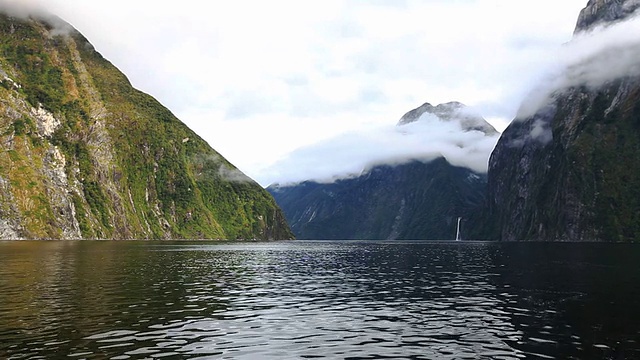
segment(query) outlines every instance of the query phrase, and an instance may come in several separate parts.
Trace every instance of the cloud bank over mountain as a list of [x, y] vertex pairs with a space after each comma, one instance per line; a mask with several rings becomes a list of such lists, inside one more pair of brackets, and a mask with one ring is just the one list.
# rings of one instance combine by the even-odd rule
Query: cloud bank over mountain
[[572, 87], [583, 86], [595, 89], [609, 82], [626, 77], [640, 76], [640, 14], [636, 15], [625, 21], [606, 26], [600, 25], [588, 31], [578, 32], [572, 40], [559, 48], [555, 62], [550, 66], [546, 75], [532, 91], [523, 103], [517, 114], [517, 118], [524, 119], [533, 115], [539, 110], [550, 103], [556, 95]]
[[98, 51], [126, 73], [133, 85], [156, 97], [233, 163], [262, 183], [268, 165], [285, 159], [292, 151], [347, 134], [384, 127], [399, 114], [426, 100], [439, 103], [455, 99], [475, 107], [500, 130], [513, 118], [523, 98], [544, 75], [559, 45], [571, 39], [578, 11], [585, 5], [585, 0], [542, 0], [535, 2], [520, 0], [420, 1], [364, 1], [334, 0], [306, 2], [288, 0], [215, 2], [188, 0], [173, 2], [110, 0], [31, 0], [71, 23], [90, 39]]
[[362, 131], [352, 132], [294, 151], [286, 158], [263, 171], [266, 175], [263, 179], [266, 185], [275, 182], [283, 184], [300, 182], [306, 180], [314, 180], [320, 182], [330, 182], [343, 178], [357, 176], [376, 165], [385, 164], [400, 164], [415, 160], [428, 162], [438, 157], [445, 157], [452, 165], [465, 167], [480, 173], [486, 173], [489, 156], [498, 139], [498, 134], [488, 136], [482, 131], [464, 131], [460, 120], [444, 121], [429, 113], [425, 113], [417, 121], [401, 126], [378, 126]]

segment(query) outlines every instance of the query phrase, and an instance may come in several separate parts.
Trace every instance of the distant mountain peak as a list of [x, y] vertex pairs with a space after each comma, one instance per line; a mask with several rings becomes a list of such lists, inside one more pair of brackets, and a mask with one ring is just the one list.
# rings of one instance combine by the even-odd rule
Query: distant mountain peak
[[484, 133], [488, 136], [498, 135], [498, 131], [481, 116], [472, 112], [467, 106], [460, 102], [452, 101], [434, 106], [427, 102], [419, 107], [408, 112], [398, 121], [398, 126], [409, 124], [418, 121], [425, 114], [431, 114], [436, 116], [443, 121], [450, 121], [459, 120], [464, 131], [480, 131]]
[[576, 33], [589, 30], [596, 26], [625, 20], [633, 16], [640, 7], [640, 0], [589, 0], [587, 6], [580, 12], [575, 31]]

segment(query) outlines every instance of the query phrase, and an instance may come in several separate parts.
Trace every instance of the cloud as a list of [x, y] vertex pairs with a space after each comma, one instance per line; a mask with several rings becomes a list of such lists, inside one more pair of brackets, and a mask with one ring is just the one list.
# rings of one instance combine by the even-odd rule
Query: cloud
[[40, 19], [45, 20], [49, 27], [48, 30], [48, 34], [50, 37], [61, 36], [66, 36], [73, 32], [74, 29], [69, 24], [40, 6], [39, 2], [35, 0], [0, 0], [0, 12], [16, 18], [26, 19], [30, 17], [36, 17]]
[[272, 176], [264, 172], [296, 150], [348, 134], [374, 132], [414, 106], [425, 102], [438, 103], [457, 100], [481, 110], [484, 117], [505, 124], [512, 119], [527, 93], [555, 63], [556, 49], [570, 39], [579, 10], [585, 5], [586, 0], [464, 0], [380, 0], [372, 1], [338, 0], [314, 1], [285, 0], [259, 1], [249, 0], [204, 2], [199, 0], [184, 0], [178, 3], [147, 0], [31, 0], [68, 21], [87, 37], [103, 55], [124, 72], [136, 87], [156, 97], [228, 159], [258, 181]]
[[575, 87], [584, 86], [593, 90], [613, 81], [623, 78], [640, 76], [640, 16], [636, 15], [628, 20], [606, 26], [598, 26], [587, 32], [580, 32], [569, 42], [559, 49], [557, 56], [557, 62], [551, 67], [548, 74], [524, 100], [517, 114], [517, 119], [523, 120], [529, 118], [541, 109], [550, 104], [554, 98], [569, 89]]
[[22, 0], [0, 0], [0, 11], [11, 16], [22, 18], [26, 18], [30, 15], [41, 11], [42, 9], [36, 1]]
[[330, 182], [343, 178], [357, 176], [376, 165], [385, 164], [400, 164], [415, 160], [427, 162], [442, 156], [455, 166], [466, 167], [480, 173], [486, 173], [489, 156], [498, 139], [498, 135], [488, 136], [479, 131], [464, 132], [460, 120], [443, 121], [431, 114], [423, 114], [418, 121], [402, 126], [379, 126], [362, 131], [347, 133], [311, 146], [301, 148], [291, 153], [288, 157], [269, 168], [260, 180], [265, 185], [275, 182], [283, 184], [311, 180], [322, 182]]
[[217, 155], [203, 154], [199, 154], [193, 158], [195, 167], [196, 177], [199, 179], [221, 179], [232, 182], [251, 182], [253, 180], [247, 176], [241, 171], [235, 168], [231, 167]]
[[235, 168], [231, 168], [223, 165], [221, 165], [218, 170], [218, 175], [223, 179], [227, 181], [234, 182], [251, 182], [254, 181], [239, 170]]
[[278, 107], [279, 99], [265, 89], [262, 91], [255, 91], [240, 93], [230, 93], [225, 95], [229, 98], [227, 111], [225, 117], [229, 119], [245, 119], [257, 115], [262, 115], [278, 111]]

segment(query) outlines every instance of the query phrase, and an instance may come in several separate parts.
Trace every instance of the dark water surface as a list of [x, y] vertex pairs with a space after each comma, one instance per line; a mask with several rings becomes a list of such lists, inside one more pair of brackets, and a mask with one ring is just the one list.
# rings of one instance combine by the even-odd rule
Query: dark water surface
[[640, 246], [623, 244], [374, 242], [300, 242], [229, 244], [135, 242], [0, 242], [0, 359], [81, 359], [200, 358], [267, 359], [327, 358], [334, 359], [517, 359], [521, 358], [594, 359], [640, 359]]

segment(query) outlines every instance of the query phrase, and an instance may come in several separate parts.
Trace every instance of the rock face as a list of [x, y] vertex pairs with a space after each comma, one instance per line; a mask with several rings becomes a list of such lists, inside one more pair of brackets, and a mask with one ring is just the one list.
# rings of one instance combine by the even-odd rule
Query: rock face
[[126, 239], [239, 239], [283, 239], [293, 237], [283, 215], [270, 195], [229, 163], [153, 98], [133, 88], [125, 76], [100, 55], [84, 37], [60, 19], [48, 16], [16, 17], [0, 13], [0, 239], [70, 239], [93, 238]]
[[457, 120], [461, 122], [463, 131], [480, 131], [484, 133], [488, 136], [498, 135], [498, 132], [482, 117], [468, 110], [465, 105], [459, 102], [451, 102], [440, 104], [436, 106], [426, 103], [419, 107], [406, 113], [401, 119], [398, 124], [400, 126], [412, 123], [417, 121], [425, 114], [431, 114], [436, 116], [443, 121], [448, 121]]
[[[632, 241], [640, 238], [640, 112], [640, 78], [636, 76], [623, 76], [596, 86], [575, 86], [556, 93], [552, 100], [532, 116], [515, 120], [504, 132], [490, 159], [489, 174], [489, 214], [484, 231], [490, 237], [505, 240], [536, 240], [579, 241], [583, 240]], [[640, 6], [638, 1], [608, 0], [592, 0], [580, 14], [576, 32], [586, 31], [597, 25], [603, 25], [626, 18]]]
[[[463, 217], [463, 230], [467, 219], [471, 217], [477, 207], [485, 202], [486, 174], [479, 174], [465, 168], [452, 166], [442, 157], [429, 162], [413, 161], [397, 165], [383, 165], [374, 167], [358, 177], [340, 180], [329, 184], [309, 181], [289, 186], [272, 186], [268, 188], [284, 212], [297, 238], [302, 239], [332, 239], [343, 240], [360, 239], [391, 240], [398, 239], [455, 240], [457, 217]], [[465, 108], [460, 102], [435, 106], [426, 104], [406, 114], [399, 122], [400, 126], [419, 120], [425, 113], [437, 116], [443, 121], [461, 121], [463, 131], [483, 131], [488, 137], [498, 132], [481, 117], [459, 113]]]
[[585, 31], [596, 26], [610, 24], [616, 21], [624, 19], [633, 14], [640, 6], [640, 0], [589, 0], [588, 4], [581, 12], [578, 19], [575, 33]]
[[455, 239], [457, 217], [467, 218], [474, 209], [485, 201], [486, 175], [477, 174], [467, 169], [450, 165], [445, 159], [440, 158], [428, 163], [415, 162], [394, 166], [377, 166], [358, 178], [340, 180], [330, 184], [308, 182], [286, 187], [273, 186], [268, 188], [284, 211], [293, 231], [298, 239], [365, 240], [386, 240], [405, 239], [438, 240]]

